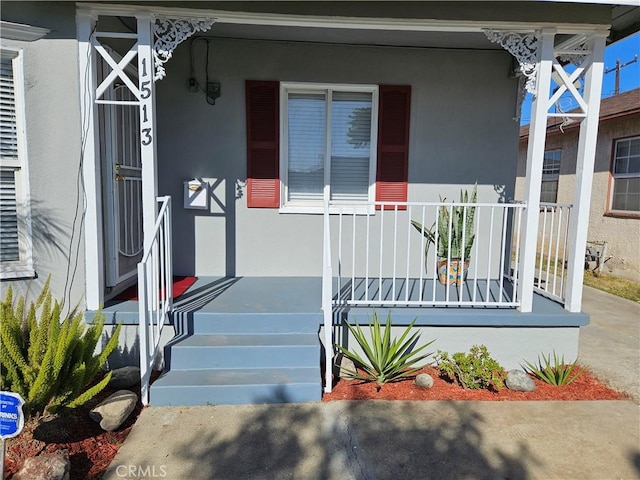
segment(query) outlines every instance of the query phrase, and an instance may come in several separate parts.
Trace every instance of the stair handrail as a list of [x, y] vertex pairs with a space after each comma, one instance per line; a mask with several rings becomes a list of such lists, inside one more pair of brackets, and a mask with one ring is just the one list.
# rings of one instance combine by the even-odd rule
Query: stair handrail
[[325, 360], [325, 386], [324, 391], [329, 394], [332, 389], [333, 339], [332, 333], [333, 302], [332, 283], [333, 279], [331, 259], [331, 238], [329, 208], [329, 201], [325, 200], [324, 204], [323, 219], [324, 226], [323, 245], [323, 266], [322, 289], [322, 301], [324, 336]]
[[155, 363], [165, 320], [168, 320], [173, 308], [173, 283], [171, 230], [171, 196], [164, 196], [156, 198], [161, 205], [152, 233], [152, 238], [145, 251], [141, 261], [137, 264], [138, 280], [139, 323], [140, 368], [141, 382], [141, 400], [144, 406], [149, 404], [149, 389], [151, 372]]

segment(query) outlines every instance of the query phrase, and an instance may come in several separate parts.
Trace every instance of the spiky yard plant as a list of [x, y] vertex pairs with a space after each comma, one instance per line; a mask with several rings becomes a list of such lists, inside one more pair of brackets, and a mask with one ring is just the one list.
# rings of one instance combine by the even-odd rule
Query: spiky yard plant
[[416, 320], [411, 323], [399, 338], [391, 338], [391, 313], [387, 315], [386, 325], [383, 331], [376, 312], [374, 310], [373, 321], [369, 325], [370, 341], [356, 321], [355, 327], [347, 323], [348, 328], [367, 358], [362, 358], [359, 354], [340, 345], [336, 344], [336, 348], [363, 370], [364, 373], [343, 368], [343, 370], [354, 378], [369, 382], [376, 382], [378, 392], [385, 383], [401, 380], [416, 373], [421, 367], [412, 367], [418, 362], [430, 356], [434, 352], [418, 355], [436, 340], [433, 340], [423, 345], [416, 347], [420, 334], [416, 332], [411, 333]]
[[121, 325], [117, 326], [110, 340], [99, 355], [94, 354], [104, 323], [104, 315], [99, 315], [96, 323], [85, 329], [82, 320], [82, 316], [77, 307], [63, 317], [61, 302], [51, 300], [50, 276], [37, 300], [25, 308], [25, 297], [20, 297], [14, 302], [11, 285], [7, 291], [4, 300], [0, 301], [0, 389], [13, 391], [21, 395], [25, 401], [24, 411], [30, 416], [39, 416], [46, 412], [55, 413], [63, 408], [75, 408], [87, 402], [106, 386], [112, 376], [110, 372], [96, 385], [87, 387], [117, 346]]
[[522, 366], [525, 370], [532, 374], [537, 378], [548, 384], [556, 386], [568, 385], [578, 378], [584, 372], [581, 370], [576, 370], [576, 362], [566, 364], [563, 356], [559, 359], [554, 349], [553, 354], [553, 363], [551, 360], [551, 354], [546, 356], [542, 354], [542, 359], [538, 358], [538, 365], [525, 361], [526, 367]]
[[436, 360], [439, 368], [442, 374], [451, 380], [458, 383], [465, 389], [485, 389], [492, 386], [497, 389], [504, 387], [504, 369], [496, 360], [492, 358], [486, 346], [482, 345], [473, 345], [470, 349], [469, 355], [463, 352], [454, 353], [450, 358], [448, 352], [438, 351]]

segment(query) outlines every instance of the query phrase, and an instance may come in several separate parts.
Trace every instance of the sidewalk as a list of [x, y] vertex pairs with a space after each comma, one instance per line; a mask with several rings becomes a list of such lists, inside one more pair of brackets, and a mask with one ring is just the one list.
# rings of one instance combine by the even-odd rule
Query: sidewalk
[[152, 478], [187, 480], [320, 479], [324, 480], [479, 479], [640, 479], [640, 407], [638, 401], [640, 370], [640, 305], [585, 287], [584, 309], [592, 315], [591, 324], [580, 331], [580, 360], [611, 386], [632, 392], [636, 401], [519, 402], [339, 402], [306, 404], [147, 408], [142, 413], [132, 431], [103, 478], [109, 480]]

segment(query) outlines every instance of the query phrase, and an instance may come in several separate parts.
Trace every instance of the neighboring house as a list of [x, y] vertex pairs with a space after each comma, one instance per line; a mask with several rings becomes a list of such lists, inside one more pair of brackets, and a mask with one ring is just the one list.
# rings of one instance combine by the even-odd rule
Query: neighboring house
[[[640, 176], [640, 89], [637, 88], [602, 100], [601, 104], [593, 182], [591, 193], [588, 240], [607, 243], [606, 256], [603, 271], [640, 281]], [[563, 119], [557, 118], [548, 121], [546, 147], [543, 169], [541, 201], [556, 203], [571, 203], [574, 189], [579, 128], [578, 122], [571, 122], [563, 125]], [[516, 198], [521, 198], [525, 183], [526, 153], [530, 126], [523, 126], [520, 131], [520, 148], [518, 160], [518, 177], [516, 185]]]
[[[637, 31], [640, 9], [622, 0], [621, 5], [575, 2], [201, 2], [184, 9], [181, 2], [127, 4], [107, 2], [4, 2], [2, 8], [2, 287], [12, 284], [21, 293], [37, 291], [50, 273], [54, 292], [69, 307], [80, 301], [89, 322], [103, 304], [109, 323], [124, 321], [120, 350], [111, 363], [141, 361], [144, 402], [148, 402], [148, 375], [164, 349], [167, 372], [150, 389], [153, 404], [185, 404], [317, 400], [331, 385], [333, 342], [353, 346], [343, 322], [391, 312], [395, 328], [415, 320], [424, 341], [436, 338], [439, 350], [458, 351], [483, 343], [507, 369], [553, 350], [571, 360], [577, 356], [579, 327], [589, 321], [581, 311], [583, 265], [598, 108], [605, 44]], [[536, 283], [536, 247], [548, 107], [553, 101], [552, 68], [560, 90], [573, 94], [583, 108], [573, 117], [582, 122], [577, 162], [585, 173], [577, 178], [566, 254], [567, 272]], [[474, 215], [473, 235], [464, 235], [459, 270], [468, 262], [467, 280], [460, 284], [439, 284], [437, 263], [444, 262], [443, 277], [457, 278], [453, 253], [440, 259], [411, 221], [430, 227], [463, 191], [477, 186], [477, 204], [462, 205], [462, 222]], [[524, 202], [514, 202], [519, 128], [515, 121], [525, 89], [535, 94]], [[198, 278], [173, 302], [173, 274]], [[572, 88], [577, 75], [588, 87], [581, 93]], [[138, 295], [126, 293], [138, 281]], [[573, 74], [566, 61], [579, 65]]]

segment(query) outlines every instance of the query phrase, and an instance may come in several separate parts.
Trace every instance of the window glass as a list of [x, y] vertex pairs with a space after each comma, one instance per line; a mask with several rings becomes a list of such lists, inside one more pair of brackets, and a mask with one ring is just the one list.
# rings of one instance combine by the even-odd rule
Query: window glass
[[543, 162], [543, 169], [540, 202], [553, 203], [557, 202], [558, 181], [560, 169], [561, 152], [560, 148], [555, 150], [550, 150], [545, 152]]
[[611, 203], [611, 210], [623, 211], [640, 212], [640, 137], [618, 140], [617, 139], [614, 151], [615, 155], [613, 163], [613, 185]]
[[285, 182], [284, 206], [317, 208], [322, 205], [326, 192], [330, 200], [350, 202], [365, 202], [371, 199], [372, 181], [371, 166], [375, 145], [372, 147], [373, 116], [376, 87], [338, 87], [297, 84], [285, 85], [286, 114], [281, 116], [287, 121], [285, 130], [287, 154], [285, 155], [287, 176]]

